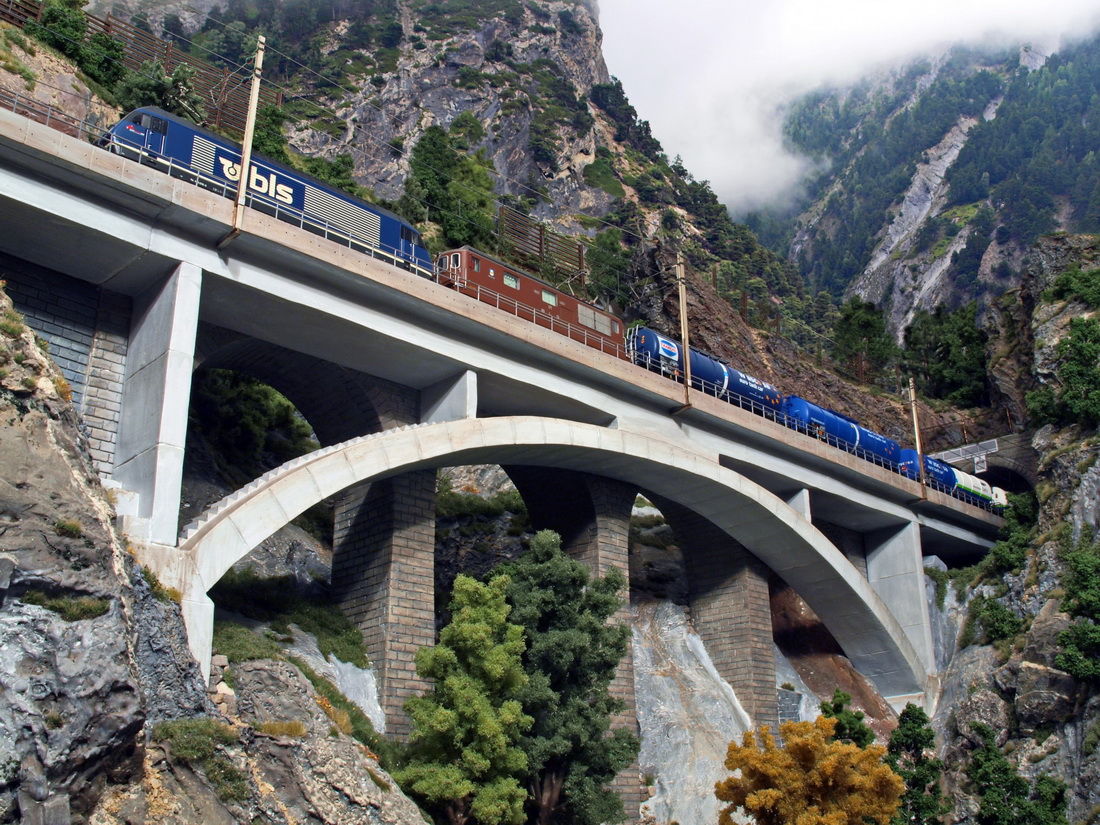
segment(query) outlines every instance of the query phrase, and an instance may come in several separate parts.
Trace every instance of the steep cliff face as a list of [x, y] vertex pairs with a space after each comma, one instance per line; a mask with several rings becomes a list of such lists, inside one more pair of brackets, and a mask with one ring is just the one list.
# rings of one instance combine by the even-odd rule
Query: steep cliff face
[[[1068, 784], [1069, 821], [1092, 821], [1100, 801], [1100, 753], [1095, 745], [1100, 727], [1100, 699], [1095, 684], [1073, 678], [1057, 659], [1066, 646], [1061, 635], [1073, 621], [1064, 611], [1067, 555], [1082, 535], [1095, 534], [1100, 522], [1100, 474], [1096, 467], [1100, 449], [1095, 431], [1085, 427], [1047, 424], [1034, 433], [1033, 446], [1039, 452], [1038, 521], [1022, 568], [986, 578], [960, 598], [950, 589], [945, 607], [933, 608], [948, 643], [959, 637], [966, 646], [954, 653], [943, 674], [943, 692], [934, 725], [942, 738], [941, 752], [947, 764], [949, 789], [957, 800], [956, 822], [973, 822], [980, 801], [968, 795], [967, 765], [971, 751], [981, 743], [978, 723], [990, 727], [1015, 769], [1030, 780], [1045, 773]], [[1096, 314], [1076, 300], [1051, 301], [1047, 291], [1056, 277], [1072, 265], [1089, 271], [1100, 261], [1097, 236], [1062, 236], [1043, 238], [1034, 251], [1018, 291], [1009, 293], [992, 314], [997, 352], [992, 375], [1008, 406], [1024, 415], [1026, 392], [1042, 386], [1059, 387], [1059, 344], [1069, 333], [1069, 320]], [[968, 642], [967, 623], [985, 633], [974, 609], [976, 596], [1004, 605], [1021, 626], [992, 646]]]
[[[484, 134], [469, 144], [470, 151], [485, 150], [496, 171], [498, 193], [539, 202], [534, 211], [540, 217], [561, 217], [570, 223], [573, 212], [606, 213], [612, 198], [583, 184], [583, 168], [595, 160], [596, 134], [592, 129], [573, 129], [565, 120], [547, 125], [553, 151], [539, 160], [530, 149], [536, 119], [545, 114], [560, 82], [581, 98], [595, 84], [608, 82], [609, 76], [602, 57], [601, 36], [594, 11], [583, 5], [557, 1], [522, 7], [518, 13], [491, 18], [474, 30], [464, 30], [437, 38], [429, 30], [427, 45], [415, 34], [418, 18], [412, 4], [402, 4], [401, 21], [405, 35], [394, 72], [387, 72], [380, 87], [369, 85], [359, 91], [340, 90], [336, 105], [347, 130], [339, 139], [303, 124], [292, 136], [292, 142], [306, 154], [350, 152], [356, 161], [356, 176], [367, 182], [381, 198], [399, 198], [409, 167], [408, 153], [393, 148], [394, 140], [411, 149], [432, 124], [449, 128], [459, 114], [471, 113], [482, 126]], [[567, 31], [544, 24], [569, 11], [574, 25]], [[332, 49], [338, 44], [339, 30], [335, 31]]]

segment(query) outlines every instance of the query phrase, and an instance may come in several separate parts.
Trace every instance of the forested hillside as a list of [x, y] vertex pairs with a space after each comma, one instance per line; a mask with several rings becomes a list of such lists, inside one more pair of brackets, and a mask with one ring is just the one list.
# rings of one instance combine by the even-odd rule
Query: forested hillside
[[748, 221], [772, 248], [796, 264], [810, 290], [824, 289], [837, 299], [858, 295], [887, 310], [890, 329], [899, 337], [918, 309], [956, 308], [978, 298], [984, 302], [1018, 283], [1022, 256], [1040, 234], [1058, 230], [1088, 232], [1100, 229], [1100, 178], [1095, 151], [1100, 133], [1100, 42], [1095, 37], [1065, 46], [1047, 58], [1023, 47], [1004, 50], [957, 49], [848, 89], [825, 89], [795, 102], [788, 114], [786, 128], [791, 147], [819, 161], [805, 200], [790, 210], [749, 215]]

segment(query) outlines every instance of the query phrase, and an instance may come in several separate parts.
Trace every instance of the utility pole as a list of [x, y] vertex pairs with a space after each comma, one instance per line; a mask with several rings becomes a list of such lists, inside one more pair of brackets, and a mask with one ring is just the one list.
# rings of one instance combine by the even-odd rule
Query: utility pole
[[917, 460], [919, 471], [919, 476], [922, 489], [922, 499], [927, 498], [927, 485], [923, 452], [921, 442], [917, 410], [917, 400], [914, 380], [910, 375], [909, 382], [909, 394], [914, 433], [915, 447], [918, 455]]
[[258, 105], [264, 51], [266, 39], [261, 34], [258, 39], [254, 63], [254, 69], [243, 139], [237, 197], [234, 204], [232, 227], [229, 233], [216, 245], [221, 250], [241, 234], [250, 169], [251, 156]]
[[691, 381], [691, 373], [687, 307], [687, 297], [685, 271], [681, 253], [677, 251], [676, 274], [679, 296], [682, 354], [684, 365], [684, 408], [691, 407], [690, 393]]

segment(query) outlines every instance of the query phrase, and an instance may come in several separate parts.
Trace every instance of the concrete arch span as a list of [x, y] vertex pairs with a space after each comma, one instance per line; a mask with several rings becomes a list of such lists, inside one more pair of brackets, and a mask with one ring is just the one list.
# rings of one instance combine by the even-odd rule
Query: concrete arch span
[[193, 653], [208, 668], [213, 607], [205, 594], [237, 560], [304, 510], [323, 499], [355, 485], [415, 470], [474, 463], [518, 464], [575, 470], [634, 484], [691, 509], [742, 544], [798, 591], [836, 638], [859, 671], [874, 681], [886, 698], [925, 693], [928, 673], [897, 619], [863, 576], [802, 514], [760, 486], [706, 456], [644, 434], [540, 417], [503, 417], [418, 425], [357, 438], [296, 459], [255, 481], [218, 503], [184, 532], [178, 548], [150, 559], [163, 581], [176, 583], [184, 593], [184, 609]]

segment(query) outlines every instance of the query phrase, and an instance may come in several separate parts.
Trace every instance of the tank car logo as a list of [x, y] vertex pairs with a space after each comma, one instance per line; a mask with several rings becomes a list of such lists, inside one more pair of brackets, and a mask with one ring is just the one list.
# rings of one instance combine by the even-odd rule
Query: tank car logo
[[659, 353], [661, 357], [675, 359], [678, 357], [678, 347], [672, 342], [659, 336], [658, 337]]
[[[268, 173], [254, 166], [250, 166], [248, 188], [256, 193], [268, 196], [288, 205], [293, 205], [293, 189], [289, 184], [278, 182], [277, 176], [273, 173]], [[241, 173], [240, 164], [224, 157], [219, 157], [222, 175], [232, 182], [239, 181]]]

